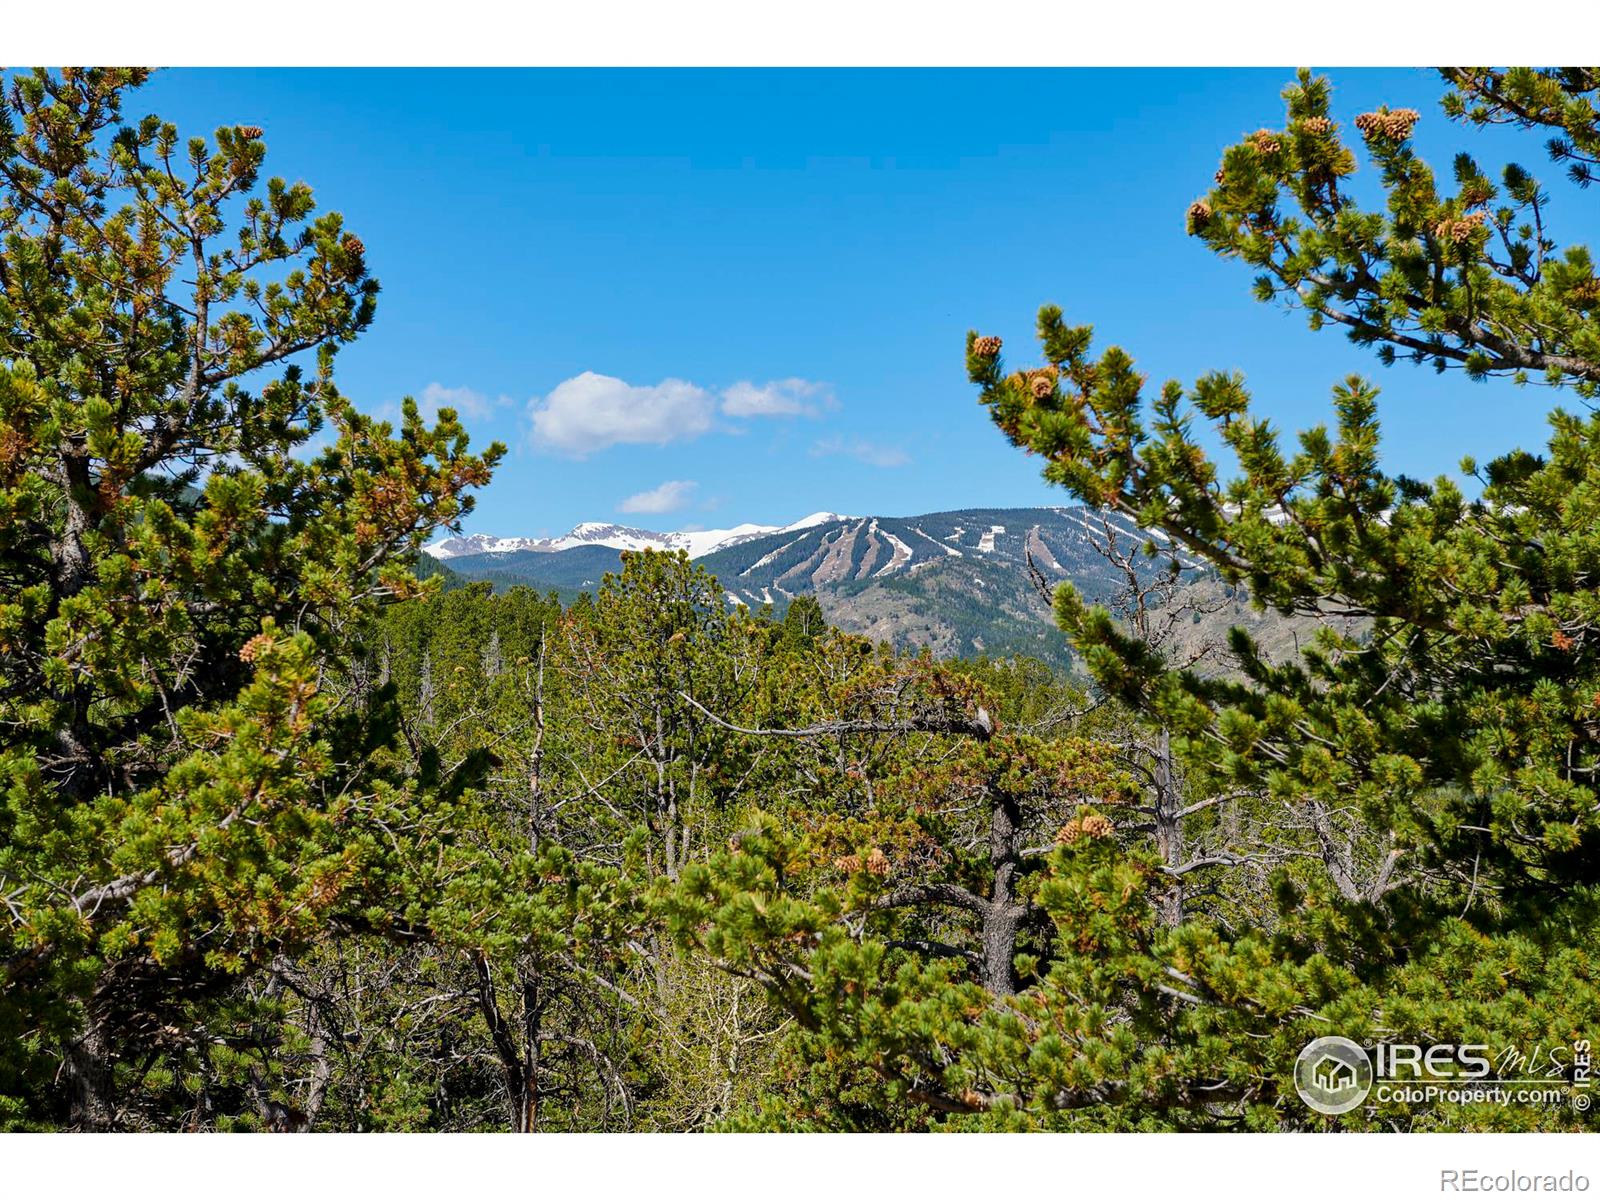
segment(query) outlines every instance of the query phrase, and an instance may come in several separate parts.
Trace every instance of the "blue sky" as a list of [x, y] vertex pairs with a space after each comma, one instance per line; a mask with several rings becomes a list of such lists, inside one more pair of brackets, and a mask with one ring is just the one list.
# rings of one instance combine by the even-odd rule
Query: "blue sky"
[[[1334, 333], [1311, 334], [1302, 315], [1252, 301], [1248, 269], [1216, 259], [1182, 233], [1185, 206], [1206, 188], [1224, 146], [1256, 127], [1281, 124], [1283, 71], [176, 70], [163, 73], [135, 100], [195, 133], [238, 122], [264, 126], [270, 172], [303, 179], [362, 236], [384, 289], [374, 329], [341, 355], [340, 386], [368, 410], [393, 411], [402, 395], [457, 401], [475, 441], [504, 440], [511, 450], [466, 530], [506, 534], [560, 533], [580, 520], [619, 520], [656, 528], [784, 522], [818, 509], [893, 515], [979, 505], [1023, 505], [1064, 501], [989, 424], [962, 372], [962, 338], [969, 326], [1005, 337], [1012, 362], [1033, 362], [1032, 315], [1048, 301], [1132, 352], [1155, 381], [1220, 368], [1245, 371], [1261, 410], [1291, 430], [1326, 419], [1330, 385], [1355, 371], [1380, 381], [1388, 469], [1426, 476], [1453, 471], [1460, 457], [1540, 442], [1553, 393], [1403, 366], [1387, 369]], [[1385, 102], [1423, 111], [1417, 143], [1443, 172], [1456, 148], [1470, 147], [1487, 166], [1517, 157], [1552, 181], [1558, 238], [1594, 242], [1595, 204], [1557, 181], [1534, 138], [1454, 127], [1439, 114], [1437, 77], [1421, 71], [1333, 70], [1340, 120]]]

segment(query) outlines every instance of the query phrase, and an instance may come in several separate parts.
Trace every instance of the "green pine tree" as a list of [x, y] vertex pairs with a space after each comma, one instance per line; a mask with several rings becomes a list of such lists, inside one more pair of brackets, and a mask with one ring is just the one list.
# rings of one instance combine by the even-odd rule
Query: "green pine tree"
[[103, 1130], [122, 1121], [119, 1093], [179, 1035], [180, 1013], [336, 926], [391, 925], [400, 914], [383, 910], [397, 848], [380, 830], [415, 804], [415, 786], [368, 763], [393, 730], [381, 708], [342, 703], [323, 686], [382, 603], [419, 592], [408, 564], [429, 532], [460, 520], [502, 449], [473, 456], [453, 412], [429, 429], [408, 400], [399, 430], [360, 414], [334, 385], [334, 355], [372, 321], [378, 292], [362, 241], [333, 213], [318, 214], [309, 186], [263, 175], [264, 131], [240, 125], [184, 141], [170, 123], [123, 113], [145, 71], [72, 69], [11, 76], [0, 109], [0, 772], [0, 1082], [0, 1120]]
[[[1382, 471], [1377, 389], [1356, 377], [1334, 388], [1335, 427], [1306, 430], [1289, 449], [1235, 375], [1207, 374], [1190, 389], [1171, 381], [1150, 398], [1130, 356], [1116, 347], [1093, 354], [1090, 331], [1049, 305], [1038, 314], [1043, 364], [1008, 372], [998, 338], [968, 335], [967, 368], [995, 422], [1013, 442], [1044, 457], [1044, 476], [1086, 502], [1125, 513], [1207, 560], [1261, 604], [1323, 621], [1317, 642], [1293, 661], [1269, 662], [1241, 630], [1233, 635], [1242, 678], [1205, 678], [1172, 667], [1107, 612], [1063, 586], [1055, 613], [1101, 686], [1173, 733], [1176, 749], [1213, 786], [1254, 788], [1319, 837], [1340, 813], [1360, 818], [1352, 853], [1323, 853], [1325, 868], [1275, 921], [1301, 921], [1333, 902], [1351, 927], [1331, 961], [1363, 978], [1368, 1008], [1344, 1023], [1401, 1040], [1570, 1043], [1600, 1020], [1593, 946], [1600, 915], [1596, 625], [1600, 555], [1594, 498], [1600, 473], [1600, 421], [1555, 408], [1544, 453], [1504, 448], [1485, 466], [1463, 463], [1479, 494], [1446, 477], [1428, 484]], [[1302, 306], [1316, 329], [1331, 323], [1390, 363], [1399, 359], [1570, 389], [1586, 399], [1600, 387], [1600, 284], [1588, 249], [1557, 244], [1550, 196], [1527, 168], [1508, 164], [1494, 182], [1469, 154], [1457, 155], [1447, 191], [1410, 145], [1419, 113], [1381, 108], [1352, 122], [1384, 185], [1386, 208], [1365, 210], [1344, 185], [1359, 161], [1334, 120], [1329, 83], [1304, 72], [1285, 90], [1285, 126], [1257, 131], [1226, 151], [1213, 188], [1188, 209], [1188, 229], [1208, 247], [1258, 270], [1257, 295]], [[1584, 186], [1600, 130], [1595, 69], [1549, 71], [1447, 70], [1446, 115], [1558, 131], [1549, 151]], [[1516, 1122], [1560, 1128], [1582, 1119], [1573, 1112], [1407, 1114], [1461, 1129]], [[1200, 445], [1196, 424], [1204, 421], [1240, 464], [1231, 478]], [[1501, 964], [1500, 985], [1485, 985], [1486, 964]], [[1502, 965], [1525, 958], [1543, 965], [1527, 972]]]

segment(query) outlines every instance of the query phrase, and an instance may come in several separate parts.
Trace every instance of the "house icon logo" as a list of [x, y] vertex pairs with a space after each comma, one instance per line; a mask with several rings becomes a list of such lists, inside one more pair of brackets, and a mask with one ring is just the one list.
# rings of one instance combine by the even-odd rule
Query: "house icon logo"
[[1312, 1072], [1313, 1081], [1322, 1089], [1329, 1092], [1342, 1092], [1356, 1086], [1356, 1073], [1354, 1067], [1330, 1054], [1327, 1054], [1317, 1060]]
[[1296, 1089], [1303, 1101], [1314, 1111], [1327, 1115], [1339, 1115], [1353, 1110], [1365, 1100], [1373, 1081], [1373, 1068], [1366, 1051], [1352, 1040], [1343, 1037], [1332, 1036], [1315, 1039], [1303, 1049], [1295, 1063], [1294, 1078]]

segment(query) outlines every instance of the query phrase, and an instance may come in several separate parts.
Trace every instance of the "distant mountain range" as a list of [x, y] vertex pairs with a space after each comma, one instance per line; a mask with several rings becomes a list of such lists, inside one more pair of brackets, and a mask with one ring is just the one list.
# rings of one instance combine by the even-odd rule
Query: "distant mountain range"
[[[785, 526], [740, 525], [727, 530], [662, 532], [585, 522], [561, 538], [451, 537], [427, 547], [426, 552], [466, 579], [555, 591], [568, 598], [597, 587], [605, 573], [619, 571], [624, 550], [684, 550], [718, 578], [728, 603], [782, 612], [796, 595], [813, 594], [833, 624], [905, 647], [927, 646], [939, 655], [1031, 655], [1064, 667], [1070, 663], [1070, 650], [1028, 573], [1029, 556], [1050, 585], [1069, 578], [1090, 598], [1108, 598], [1120, 584], [1120, 572], [1094, 548], [1104, 535], [1099, 515], [1086, 508], [967, 509], [908, 517], [848, 517], [821, 511]], [[1212, 637], [1234, 623], [1293, 636], [1283, 619], [1255, 613], [1228, 589], [1223, 611], [1195, 620], [1194, 637]], [[1145, 534], [1124, 518], [1109, 517], [1126, 547], [1161, 534]], [[1226, 591], [1214, 576], [1199, 583], [1215, 598]]]
[[584, 522], [560, 538], [499, 537], [481, 534], [445, 538], [426, 547], [424, 551], [440, 561], [490, 554], [503, 555], [523, 552], [554, 553], [587, 547], [606, 547], [620, 551], [650, 549], [687, 552], [691, 558], [698, 558], [717, 550], [771, 534], [789, 532], [850, 519], [831, 512], [818, 512], [786, 526], [742, 524], [729, 529], [684, 531], [662, 533], [609, 523]]

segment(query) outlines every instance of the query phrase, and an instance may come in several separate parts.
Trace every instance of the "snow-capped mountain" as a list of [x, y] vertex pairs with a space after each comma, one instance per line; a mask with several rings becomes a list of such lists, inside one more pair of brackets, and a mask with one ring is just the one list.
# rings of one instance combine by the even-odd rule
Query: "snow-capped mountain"
[[[1133, 551], [1145, 537], [1170, 550], [1160, 531], [1141, 531], [1125, 517], [1077, 507], [964, 509], [902, 517], [815, 514], [780, 528], [749, 524], [721, 530], [660, 533], [601, 523], [585, 523], [559, 539], [456, 537], [427, 549], [447, 562], [450, 581], [485, 581], [498, 590], [521, 586], [571, 599], [600, 587], [606, 574], [622, 570], [621, 551], [649, 547], [688, 551], [716, 579], [727, 605], [779, 614], [802, 593], [817, 597], [830, 624], [904, 647], [929, 646], [942, 655], [1029, 655], [1065, 667], [1071, 660], [1070, 646], [1055, 625], [1035, 581], [1040, 575], [1048, 586], [1069, 579], [1091, 601], [1104, 601], [1125, 585], [1125, 574], [1098, 549], [1112, 531], [1123, 551]], [[1253, 611], [1245, 598], [1184, 554], [1193, 587], [1203, 589], [1204, 609], [1174, 633], [1176, 654], [1207, 644], [1224, 645], [1228, 626], [1244, 624], [1274, 652], [1292, 650], [1299, 622]], [[1147, 562], [1137, 555], [1140, 571], [1164, 571], [1168, 558], [1160, 554]]]
[[521, 552], [552, 553], [584, 546], [602, 546], [622, 550], [650, 549], [687, 552], [692, 559], [754, 539], [778, 533], [799, 531], [821, 525], [848, 519], [832, 512], [816, 512], [783, 527], [746, 523], [726, 529], [659, 532], [602, 522], [583, 522], [565, 535], [554, 538], [500, 537], [484, 534], [446, 537], [424, 548], [424, 552], [441, 561], [484, 554], [505, 555]]

